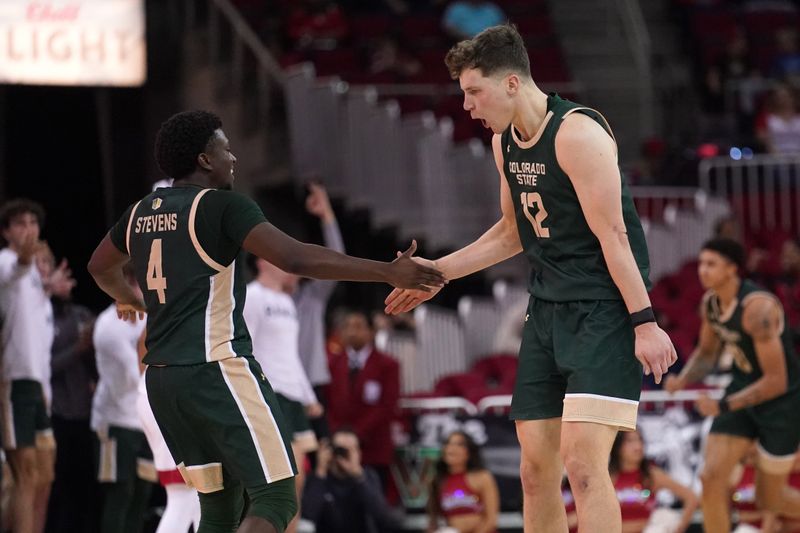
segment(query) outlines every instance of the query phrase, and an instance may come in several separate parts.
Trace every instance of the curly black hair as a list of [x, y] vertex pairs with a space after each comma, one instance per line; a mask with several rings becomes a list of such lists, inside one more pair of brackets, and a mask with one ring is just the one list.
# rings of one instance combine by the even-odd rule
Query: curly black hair
[[732, 263], [736, 265], [740, 274], [746, 272], [746, 253], [744, 247], [738, 242], [728, 238], [713, 238], [703, 244], [701, 249], [716, 252], [724, 257]]
[[185, 111], [174, 115], [162, 124], [157, 134], [155, 144], [155, 159], [162, 172], [168, 177], [175, 179], [180, 179], [192, 173], [196, 168], [197, 156], [205, 150], [216, 130], [222, 128], [222, 120], [216, 115], [206, 111]]
[[8, 201], [0, 207], [0, 229], [4, 230], [9, 228], [12, 219], [19, 215], [30, 213], [36, 217], [40, 226], [44, 226], [45, 216], [45, 212], [42, 206], [37, 202], [24, 198], [16, 198]]

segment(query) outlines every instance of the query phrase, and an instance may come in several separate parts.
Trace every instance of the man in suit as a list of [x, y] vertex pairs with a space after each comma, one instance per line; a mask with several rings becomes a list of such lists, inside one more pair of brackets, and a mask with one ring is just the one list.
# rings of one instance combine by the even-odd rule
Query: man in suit
[[385, 488], [387, 482], [394, 449], [391, 437], [391, 425], [397, 414], [400, 387], [398, 362], [390, 356], [375, 349], [373, 345], [374, 330], [368, 315], [361, 311], [350, 311], [344, 317], [340, 333], [344, 352], [331, 355], [330, 362], [331, 381], [329, 399], [329, 421], [332, 431], [345, 427], [352, 428], [361, 442], [363, 464], [371, 467], [379, 474]]

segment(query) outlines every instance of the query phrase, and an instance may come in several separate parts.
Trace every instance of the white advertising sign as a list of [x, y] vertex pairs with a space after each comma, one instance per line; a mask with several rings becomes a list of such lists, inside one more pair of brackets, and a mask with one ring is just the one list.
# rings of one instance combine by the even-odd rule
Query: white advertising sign
[[9, 83], [43, 85], [142, 86], [146, 78], [145, 16], [144, 0], [78, 0], [64, 1], [0, 0], [0, 83]]

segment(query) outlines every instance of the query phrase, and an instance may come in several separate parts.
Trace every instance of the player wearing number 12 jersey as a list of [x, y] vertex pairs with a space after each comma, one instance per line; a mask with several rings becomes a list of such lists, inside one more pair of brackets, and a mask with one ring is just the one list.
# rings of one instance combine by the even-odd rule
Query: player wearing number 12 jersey
[[[291, 273], [308, 277], [361, 281], [383, 281], [399, 287], [420, 288], [445, 283], [439, 272], [411, 261], [415, 245], [391, 264], [354, 258], [320, 247], [297, 242], [269, 224], [255, 202], [230, 190], [235, 160], [218, 118], [209, 112], [180, 112], [162, 125], [155, 144], [158, 167], [175, 180], [172, 188], [160, 188], [130, 207], [99, 245], [88, 266], [98, 285], [118, 302], [118, 312], [123, 318], [147, 310], [146, 381], [149, 401], [158, 424], [184, 480], [200, 492], [201, 520], [198, 533], [239, 532], [282, 532], [297, 509], [293, 479], [296, 471], [287, 437], [282, 430], [283, 418], [273, 391], [252, 354], [251, 340], [242, 315], [245, 297], [243, 249]], [[131, 259], [145, 302], [138, 298], [122, 278], [122, 266]], [[239, 527], [245, 489], [249, 498], [248, 515]]]
[[[530, 301], [525, 320], [518, 373], [511, 408], [522, 450], [521, 473], [524, 496], [525, 531], [566, 531], [567, 525], [560, 490], [562, 464], [566, 468], [576, 501], [579, 530], [588, 532], [621, 530], [620, 510], [607, 469], [610, 450], [618, 429], [635, 429], [642, 370], [654, 372], [657, 382], [677, 357], [668, 336], [656, 325], [647, 292], [648, 256], [642, 228], [617, 164], [617, 148], [611, 129], [599, 112], [540, 91], [531, 77], [531, 66], [522, 39], [513, 26], [496, 26], [452, 47], [445, 60], [453, 79], [458, 79], [464, 94], [464, 109], [495, 133], [492, 144], [501, 187], [501, 220], [470, 245], [436, 261], [417, 260], [441, 270], [449, 280], [462, 277], [524, 251], [531, 264]], [[411, 290], [394, 290], [386, 300], [387, 312], [405, 312], [434, 295]]]

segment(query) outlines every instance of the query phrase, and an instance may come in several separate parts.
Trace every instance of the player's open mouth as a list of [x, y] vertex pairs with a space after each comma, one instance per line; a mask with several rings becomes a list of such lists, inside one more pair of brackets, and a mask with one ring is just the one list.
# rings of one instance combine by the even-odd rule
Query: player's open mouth
[[480, 119], [482, 124], [484, 128], [488, 128], [489, 126], [486, 120], [484, 119]]

